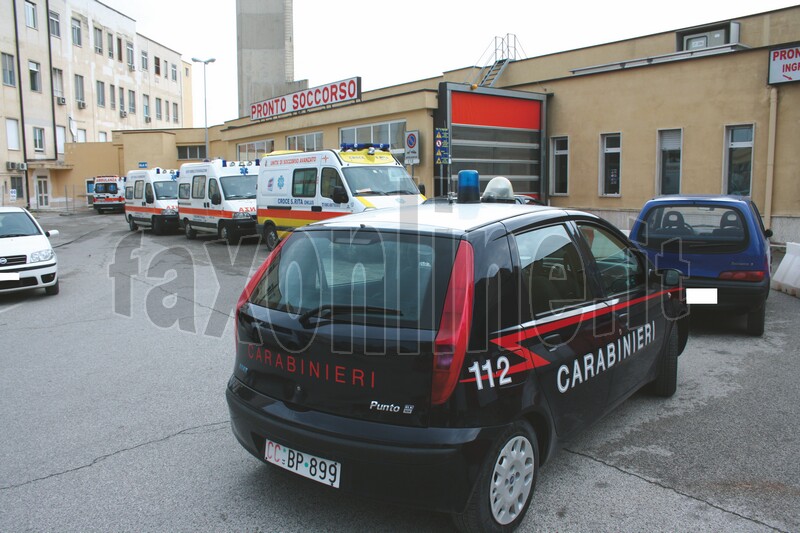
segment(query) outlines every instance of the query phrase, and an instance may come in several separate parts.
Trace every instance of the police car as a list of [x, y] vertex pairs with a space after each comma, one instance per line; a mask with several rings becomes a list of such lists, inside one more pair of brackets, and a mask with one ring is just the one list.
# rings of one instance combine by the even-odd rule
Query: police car
[[461, 171], [458, 202], [367, 211], [301, 227], [280, 243], [252, 278], [238, 301], [236, 316], [236, 360], [226, 393], [234, 434], [244, 448], [262, 461], [339, 490], [395, 503], [451, 513], [458, 528], [464, 531], [509, 531], [519, 526], [531, 501], [539, 469], [554, 452], [557, 441], [591, 424], [646, 384], [657, 395], [670, 396], [676, 391], [678, 357], [686, 343], [687, 331], [678, 319], [685, 310], [677, 270], [655, 272], [647, 259], [614, 226], [588, 213], [540, 206], [515, 205], [512, 192], [482, 204], [478, 197], [478, 173]]

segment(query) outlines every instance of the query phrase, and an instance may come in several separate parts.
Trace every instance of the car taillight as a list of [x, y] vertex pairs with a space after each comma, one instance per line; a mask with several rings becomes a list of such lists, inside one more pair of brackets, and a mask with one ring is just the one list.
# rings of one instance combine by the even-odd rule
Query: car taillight
[[457, 251], [446, 295], [440, 324], [434, 344], [433, 373], [431, 403], [437, 405], [446, 402], [454, 390], [460, 374], [468, 343], [471, 326], [474, 285], [474, 267], [473, 262], [474, 254], [472, 245], [462, 240]]
[[728, 271], [720, 274], [719, 277], [720, 280], [743, 281], [757, 282], [765, 280], [765, 271]]
[[238, 300], [235, 310], [235, 317], [234, 328], [236, 339], [236, 344], [238, 347], [238, 335], [239, 313], [242, 306], [246, 304], [254, 291], [257, 285], [262, 278], [269, 267], [277, 257], [286, 239], [280, 241], [278, 245], [273, 249], [264, 262], [258, 269], [248, 282]]

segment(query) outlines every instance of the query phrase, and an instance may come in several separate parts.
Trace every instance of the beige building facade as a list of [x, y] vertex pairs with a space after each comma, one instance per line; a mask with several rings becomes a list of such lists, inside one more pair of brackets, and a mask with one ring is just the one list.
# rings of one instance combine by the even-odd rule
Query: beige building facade
[[[495, 175], [509, 176], [518, 192], [537, 195], [552, 205], [584, 209], [598, 213], [625, 229], [647, 199], [663, 194], [741, 194], [752, 196], [779, 242], [800, 241], [800, 149], [800, 83], [790, 61], [779, 81], [769, 79], [771, 56], [796, 48], [800, 38], [800, 6], [688, 28], [522, 60], [499, 57], [497, 64], [447, 71], [441, 76], [367, 92], [352, 100], [259, 120], [245, 116], [209, 128], [210, 158], [253, 159], [273, 150], [335, 148], [343, 142], [391, 143], [392, 150], [403, 162], [405, 133], [419, 132], [420, 164], [407, 167], [431, 195], [447, 191], [447, 181], [463, 168], [481, 169], [482, 184]], [[64, 158], [73, 169], [62, 174], [64, 184], [79, 183], [97, 173], [90, 162], [95, 158], [117, 167], [102, 170], [122, 174], [142, 164], [172, 168], [197, 159], [197, 147], [203, 145], [204, 130], [183, 128], [160, 131], [116, 130], [110, 143], [77, 145]], [[443, 131], [447, 136], [443, 147], [437, 138]]]
[[[0, 5], [0, 51], [2, 55], [3, 82], [0, 88], [0, 189], [4, 204], [29, 205], [34, 208], [62, 208], [79, 196], [85, 205], [87, 197], [86, 178], [76, 172], [82, 164], [68, 157], [69, 153], [85, 151], [75, 147], [85, 144], [95, 146], [99, 154], [110, 149], [114, 131], [192, 127], [191, 64], [182, 61], [180, 53], [137, 33], [135, 20], [95, 0], [13, 0]], [[96, 165], [87, 176], [105, 173], [105, 158], [91, 156]]]

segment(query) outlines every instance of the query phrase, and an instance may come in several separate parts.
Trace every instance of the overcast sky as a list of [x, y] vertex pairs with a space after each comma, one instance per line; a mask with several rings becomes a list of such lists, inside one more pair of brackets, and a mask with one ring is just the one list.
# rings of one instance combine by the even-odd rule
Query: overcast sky
[[[540, 0], [420, 0], [357, 2], [332, 2], [328, 0], [294, 0], [295, 79], [309, 79], [309, 87], [361, 75], [363, 91], [439, 75], [443, 72], [473, 65], [483, 66], [487, 59], [485, 53], [496, 37], [514, 33], [525, 58], [709, 23], [795, 5], [798, 1], [762, 0], [673, 0], [669, 2], [654, 2], [646, 0], [608, 0], [601, 2], [562, 0], [544, 2]], [[185, 60], [214, 57], [217, 61], [207, 67], [209, 126], [237, 118], [238, 112], [235, 0], [100, 0], [136, 20], [138, 33], [180, 52]], [[196, 65], [193, 80], [195, 126], [203, 126], [203, 66]]]

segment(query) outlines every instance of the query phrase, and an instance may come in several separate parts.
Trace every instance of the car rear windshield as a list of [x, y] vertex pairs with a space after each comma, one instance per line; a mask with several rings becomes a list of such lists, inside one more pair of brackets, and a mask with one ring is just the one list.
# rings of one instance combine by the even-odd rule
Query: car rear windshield
[[354, 196], [406, 194], [418, 194], [418, 190], [410, 177], [404, 168], [392, 166], [365, 166], [363, 167], [349, 167], [343, 169], [345, 179]]
[[321, 320], [339, 321], [380, 326], [395, 324], [399, 327], [433, 330], [437, 328], [446, 290], [459, 240], [429, 235], [380, 232], [368, 229], [299, 231], [289, 238], [252, 294], [250, 302], [256, 305], [293, 314], [306, 326]]
[[6, 212], [0, 214], [0, 238], [6, 238], [36, 235], [41, 233], [31, 218], [24, 212]]
[[94, 194], [101, 193], [115, 194], [119, 191], [116, 183], [96, 183], [94, 187]]
[[739, 209], [731, 206], [709, 205], [665, 205], [653, 208], [646, 213], [639, 230], [632, 238], [647, 248], [668, 251], [681, 250], [685, 253], [724, 253], [740, 251], [748, 245], [748, 233], [743, 215]]
[[168, 180], [170, 181], [162, 181], [154, 182], [154, 186], [156, 198], [160, 200], [173, 199], [177, 199], [178, 185], [176, 181]]

